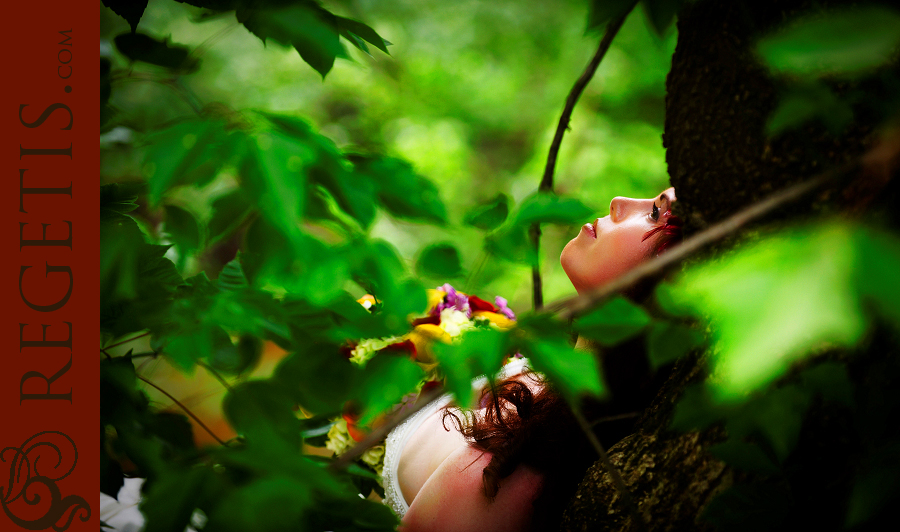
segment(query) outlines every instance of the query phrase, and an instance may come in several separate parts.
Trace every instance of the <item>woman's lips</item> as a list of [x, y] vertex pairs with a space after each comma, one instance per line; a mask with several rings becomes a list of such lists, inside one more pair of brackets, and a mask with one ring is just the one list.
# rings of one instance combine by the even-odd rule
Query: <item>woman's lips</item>
[[589, 234], [590, 234], [593, 239], [597, 238], [596, 230], [595, 228], [592, 224], [588, 223], [583, 226], [583, 230], [584, 230]]

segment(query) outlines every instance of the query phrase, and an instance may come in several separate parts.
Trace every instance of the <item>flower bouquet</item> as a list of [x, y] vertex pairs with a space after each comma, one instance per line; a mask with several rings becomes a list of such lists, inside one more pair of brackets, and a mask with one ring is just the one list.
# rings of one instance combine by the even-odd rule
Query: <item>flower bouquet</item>
[[[413, 405], [420, 394], [438, 386], [443, 379], [431, 347], [434, 342], [450, 343], [467, 332], [482, 327], [491, 327], [505, 330], [513, 327], [516, 319], [514, 312], [507, 306], [507, 300], [500, 296], [496, 296], [493, 304], [474, 295], [468, 295], [457, 291], [449, 284], [428, 291], [428, 311], [426, 315], [412, 320], [410, 333], [400, 336], [366, 339], [348, 343], [345, 352], [351, 363], [363, 366], [374, 357], [384, 353], [402, 353], [414, 360], [425, 370], [425, 376], [418, 385], [416, 391], [409, 394], [387, 414], [395, 413]], [[327, 433], [326, 448], [339, 456], [348, 450], [365, 437], [367, 430], [357, 425], [358, 415], [348, 410], [341, 418], [337, 418]], [[358, 464], [375, 472], [381, 480], [384, 463], [385, 445], [381, 444], [370, 448], [357, 460]], [[357, 301], [367, 309], [372, 310], [377, 303], [374, 297], [367, 295]]]

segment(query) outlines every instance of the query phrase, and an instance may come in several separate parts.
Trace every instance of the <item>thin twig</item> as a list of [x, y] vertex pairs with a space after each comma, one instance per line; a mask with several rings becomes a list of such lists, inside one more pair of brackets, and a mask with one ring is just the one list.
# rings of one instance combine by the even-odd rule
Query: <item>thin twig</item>
[[231, 391], [232, 387], [227, 381], [220, 373], [208, 364], [202, 360], [198, 360], [197, 364], [204, 368], [208, 372], [220, 382], [227, 390]]
[[602, 423], [617, 421], [625, 419], [635, 418], [641, 415], [639, 412], [632, 412], [616, 415], [603, 417], [595, 420], [590, 423], [591, 426], [595, 426]]
[[[565, 131], [569, 128], [570, 119], [576, 104], [587, 85], [591, 80], [619, 30], [636, 3], [635, 1], [631, 7], [618, 17], [610, 21], [594, 55], [581, 75], [576, 81], [567, 97], [564, 108], [559, 120], [549, 151], [546, 165], [539, 187], [539, 193], [553, 193], [553, 177], [558, 154]], [[539, 265], [541, 232], [539, 223], [535, 223], [528, 229], [532, 247], [535, 252], [536, 262], [532, 268], [533, 296], [534, 310], [540, 310], [543, 306], [542, 283]]]
[[647, 530], [647, 524], [640, 513], [631, 495], [629, 490], [617, 468], [612, 464], [606, 451], [591, 429], [590, 426], [579, 409], [573, 407], [571, 410], [579, 425], [600, 457], [601, 462], [610, 474], [613, 480], [615, 487], [621, 498], [627, 510], [628, 510], [640, 531]]
[[374, 429], [348, 451], [342, 454], [333, 462], [328, 466], [332, 469], [341, 469], [345, 468], [354, 460], [360, 456], [369, 448], [377, 444], [386, 438], [390, 431], [434, 400], [438, 398], [446, 392], [443, 387], [439, 387], [430, 391], [423, 395], [419, 396], [412, 408], [398, 413], [390, 417], [384, 424], [379, 426]]
[[102, 349], [110, 349], [142, 338], [151, 334], [150, 332], [146, 332], [138, 335], [129, 339], [118, 342], [114, 344], [109, 345]]
[[746, 224], [817, 189], [833, 179], [851, 172], [860, 164], [859, 158], [850, 162], [777, 192], [691, 237], [675, 248], [651, 260], [641, 264], [603, 286], [586, 293], [554, 303], [547, 308], [561, 319], [567, 320], [594, 307], [603, 300], [633, 285], [641, 279], [656, 274], [690, 256], [707, 245], [733, 233]]
[[140, 358], [154, 358], [158, 357], [162, 353], [155, 351], [149, 351], [147, 352], [143, 352], [130, 355], [131, 359]]
[[239, 23], [236, 21], [231, 21], [233, 22], [213, 34], [193, 49], [190, 54], [194, 59], [199, 59], [219, 40], [239, 27]]
[[553, 177], [555, 166], [563, 135], [568, 128], [572, 112], [580, 96], [594, 75], [596, 70], [607, 52], [616, 35], [633, 7], [633, 6], [609, 23], [594, 55], [582, 74], [572, 88], [567, 98], [563, 112], [560, 117], [554, 137], [551, 144], [545, 169], [539, 189], [541, 191], [553, 191]]
[[189, 409], [169, 393], [151, 381], [140, 375], [137, 375], [138, 378], [160, 392], [171, 400], [189, 416], [202, 428], [222, 446], [227, 446], [227, 443], [221, 439], [214, 433]]
[[481, 271], [487, 260], [488, 256], [487, 252], [482, 251], [475, 268], [471, 271], [464, 284], [463, 289], [464, 293], [469, 293], [471, 288], [471, 284], [477, 276]]

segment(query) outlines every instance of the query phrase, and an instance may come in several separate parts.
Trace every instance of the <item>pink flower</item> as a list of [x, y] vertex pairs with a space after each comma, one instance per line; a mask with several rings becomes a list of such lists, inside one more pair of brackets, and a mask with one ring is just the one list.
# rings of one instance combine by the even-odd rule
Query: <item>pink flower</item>
[[506, 316], [508, 318], [512, 320], [516, 320], [514, 312], [507, 306], [508, 301], [504, 298], [500, 296], [496, 296], [495, 299], [496, 306], [499, 308], [499, 312]]

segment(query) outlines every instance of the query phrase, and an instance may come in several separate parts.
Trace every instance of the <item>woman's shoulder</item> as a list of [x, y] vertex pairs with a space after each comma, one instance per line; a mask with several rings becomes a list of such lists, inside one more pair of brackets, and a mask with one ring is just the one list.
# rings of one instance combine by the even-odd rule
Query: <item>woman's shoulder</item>
[[532, 516], [532, 503], [540, 493], [543, 477], [531, 468], [521, 465], [508, 477], [503, 479], [500, 490], [493, 501], [487, 499], [482, 486], [482, 471], [490, 461], [491, 455], [466, 445], [450, 454], [435, 471], [420, 490], [405, 516], [399, 530], [403, 532], [431, 531], [435, 532], [478, 531], [510, 532], [527, 530]]

